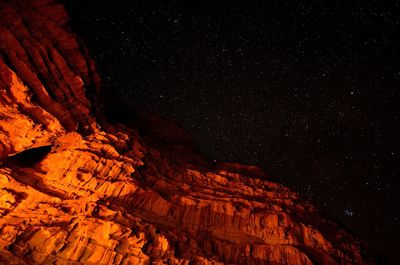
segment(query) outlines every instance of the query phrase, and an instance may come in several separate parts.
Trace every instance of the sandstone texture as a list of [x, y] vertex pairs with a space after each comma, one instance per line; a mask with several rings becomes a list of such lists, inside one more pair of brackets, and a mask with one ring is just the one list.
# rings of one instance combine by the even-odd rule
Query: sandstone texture
[[0, 264], [259, 264], [376, 264], [367, 246], [340, 226], [321, 215], [317, 209], [283, 186], [269, 181], [267, 176], [257, 167], [236, 164], [208, 162], [194, 150], [190, 135], [174, 123], [149, 113], [138, 113], [134, 125], [110, 124], [104, 121], [99, 100], [100, 79], [85, 47], [68, 26], [68, 18], [63, 5], [49, 0], [0, 0]]

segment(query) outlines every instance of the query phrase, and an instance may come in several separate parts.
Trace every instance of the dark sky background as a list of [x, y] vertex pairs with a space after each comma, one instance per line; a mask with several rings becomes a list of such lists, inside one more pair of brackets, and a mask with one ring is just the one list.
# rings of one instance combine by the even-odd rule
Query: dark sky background
[[149, 1], [81, 1], [67, 1], [74, 27], [85, 41], [101, 74], [108, 107], [143, 107], [176, 120], [193, 134], [201, 150], [209, 159], [254, 164], [263, 167], [272, 180], [285, 184], [311, 200], [314, 204], [396, 262], [400, 264], [399, 137], [400, 117], [397, 108], [399, 103], [400, 59], [399, 54], [400, 4], [383, 1], [340, 1], [289, 4], [279, 1], [220, 1], [166, 1], [162, 4]]

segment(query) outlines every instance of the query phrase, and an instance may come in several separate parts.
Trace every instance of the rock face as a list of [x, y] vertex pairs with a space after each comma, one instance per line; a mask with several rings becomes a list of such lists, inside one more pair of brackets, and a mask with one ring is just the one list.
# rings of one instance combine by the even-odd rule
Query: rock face
[[100, 80], [84, 46], [67, 25], [68, 19], [63, 6], [50, 0], [22, 0], [0, 1], [0, 258], [0, 264], [273, 264], [375, 264], [367, 246], [336, 224], [323, 216], [311, 205], [286, 188], [269, 180], [259, 168], [235, 164], [206, 162], [193, 148], [190, 136], [173, 123], [152, 114], [137, 113], [136, 126], [113, 125], [103, 121], [98, 99]]

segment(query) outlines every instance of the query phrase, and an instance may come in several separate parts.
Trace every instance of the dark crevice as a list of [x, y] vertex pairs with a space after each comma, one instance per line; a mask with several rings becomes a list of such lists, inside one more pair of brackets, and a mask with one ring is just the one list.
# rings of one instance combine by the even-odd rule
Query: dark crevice
[[31, 148], [11, 155], [7, 158], [7, 163], [11, 163], [17, 166], [26, 168], [33, 167], [39, 162], [43, 160], [46, 155], [51, 151], [52, 145], [45, 145], [47, 146], [43, 146]]

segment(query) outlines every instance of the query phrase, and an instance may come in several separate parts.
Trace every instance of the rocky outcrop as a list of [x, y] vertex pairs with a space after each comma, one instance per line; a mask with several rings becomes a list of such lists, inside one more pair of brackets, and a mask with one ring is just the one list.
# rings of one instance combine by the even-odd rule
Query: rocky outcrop
[[88, 56], [85, 48], [68, 26], [68, 19], [63, 6], [49, 0], [0, 1], [0, 264], [300, 264], [374, 264], [368, 253], [368, 247], [335, 223], [322, 216], [313, 206], [299, 198], [297, 194], [278, 184], [271, 182], [259, 168], [235, 164], [207, 162], [194, 150], [190, 136], [176, 125], [153, 114], [137, 113], [136, 124], [130, 127], [120, 124], [115, 125], [103, 123], [97, 100], [100, 83], [92, 61]]

